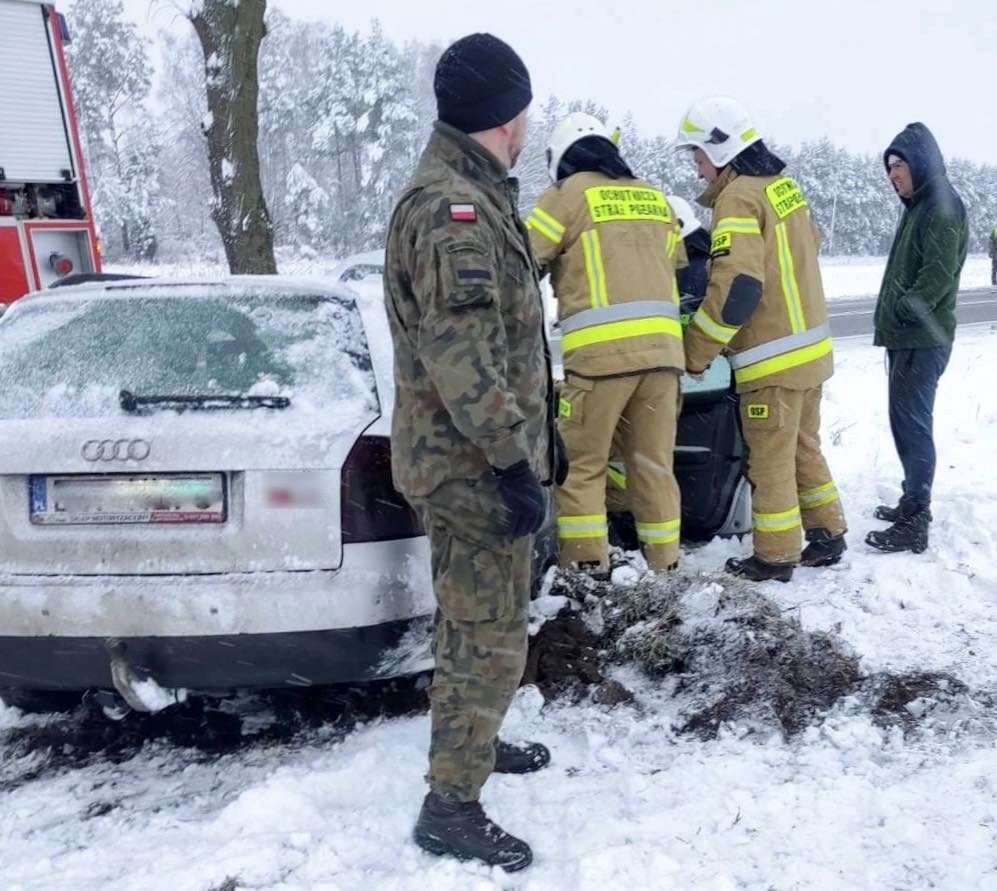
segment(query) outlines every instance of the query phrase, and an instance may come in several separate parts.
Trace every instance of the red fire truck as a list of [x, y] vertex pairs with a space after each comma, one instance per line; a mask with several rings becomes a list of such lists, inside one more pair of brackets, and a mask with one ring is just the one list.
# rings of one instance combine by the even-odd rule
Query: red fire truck
[[0, 303], [6, 304], [30, 291], [44, 288], [69, 275], [100, 272], [99, 251], [64, 48], [70, 37], [64, 19], [51, 4], [32, 0], [0, 0], [0, 33], [3, 37], [4, 58], [0, 68], [0, 233]]

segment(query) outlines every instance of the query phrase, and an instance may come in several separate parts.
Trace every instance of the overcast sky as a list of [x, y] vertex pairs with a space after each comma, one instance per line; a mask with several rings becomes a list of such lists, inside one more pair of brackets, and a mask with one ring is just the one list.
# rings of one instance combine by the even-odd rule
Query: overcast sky
[[[776, 142], [794, 144], [824, 135], [851, 149], [880, 152], [906, 123], [921, 119], [934, 131], [945, 154], [997, 164], [997, 0], [687, 0], [571, 0], [565, 3], [548, 0], [362, 0], [269, 0], [293, 18], [341, 23], [350, 30], [368, 30], [371, 18], [380, 19], [386, 34], [400, 42], [410, 38], [446, 42], [471, 31], [488, 30], [514, 45], [531, 71], [535, 97], [592, 98], [610, 109], [613, 124], [632, 109], [642, 133], [672, 135], [683, 111], [696, 98], [715, 92], [736, 96], [753, 111], [764, 134]], [[160, 27], [182, 27], [172, 6], [179, 0], [124, 0], [127, 12], [152, 37]]]

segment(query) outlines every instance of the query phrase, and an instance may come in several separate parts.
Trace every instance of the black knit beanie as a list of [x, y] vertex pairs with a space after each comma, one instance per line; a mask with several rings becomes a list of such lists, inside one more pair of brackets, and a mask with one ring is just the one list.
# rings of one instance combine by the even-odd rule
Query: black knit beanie
[[437, 64], [434, 81], [439, 120], [467, 133], [484, 131], [507, 123], [512, 120], [530, 104], [532, 96], [529, 74], [521, 58], [508, 44], [491, 34], [475, 33], [462, 38], [445, 50]]

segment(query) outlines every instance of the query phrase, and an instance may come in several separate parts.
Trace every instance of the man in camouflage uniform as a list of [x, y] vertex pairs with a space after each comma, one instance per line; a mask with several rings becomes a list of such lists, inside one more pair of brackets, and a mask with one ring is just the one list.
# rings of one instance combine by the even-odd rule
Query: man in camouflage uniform
[[528, 72], [514, 50], [490, 34], [475, 34], [456, 42], [441, 57], [434, 80], [440, 116], [411, 184], [397, 205], [389, 228], [385, 280], [386, 302], [394, 348], [396, 392], [392, 436], [394, 478], [398, 488], [421, 513], [431, 545], [432, 572], [438, 605], [435, 639], [429, 789], [415, 828], [414, 840], [428, 852], [484, 861], [511, 871], [527, 866], [533, 858], [529, 846], [489, 821], [477, 799], [491, 772], [525, 773], [547, 765], [550, 753], [539, 743], [514, 748], [496, 737], [525, 666], [533, 536], [545, 523], [549, 499], [543, 487], [567, 472], [558, 468], [550, 365], [536, 268], [517, 209], [518, 184], [507, 175], [523, 148], [531, 92]]

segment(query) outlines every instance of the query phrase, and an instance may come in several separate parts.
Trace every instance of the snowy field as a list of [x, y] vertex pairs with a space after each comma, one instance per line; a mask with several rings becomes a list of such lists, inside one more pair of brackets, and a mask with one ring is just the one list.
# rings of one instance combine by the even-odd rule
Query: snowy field
[[[874, 296], [878, 293], [886, 263], [886, 257], [829, 257], [820, 259], [827, 299]], [[192, 278], [201, 279], [224, 273], [224, 264], [214, 266], [203, 263], [166, 263], [152, 265], [130, 264], [126, 266], [107, 265], [106, 272], [129, 272], [143, 275]], [[338, 265], [338, 261], [318, 261], [278, 258], [278, 266], [281, 274], [326, 279], [330, 270]], [[967, 258], [961, 280], [961, 288], [973, 288], [990, 287], [990, 258], [983, 253]]]
[[[597, 891], [654, 889], [780, 891], [803, 889], [894, 891], [997, 889], [997, 750], [987, 724], [930, 723], [912, 735], [881, 727], [857, 701], [846, 700], [793, 740], [732, 725], [708, 742], [674, 732], [679, 703], [666, 684], [624, 669], [619, 677], [637, 694], [637, 705], [543, 704], [536, 688], [521, 689], [505, 729], [506, 737], [540, 739], [553, 749], [553, 765], [539, 775], [490, 779], [483, 798], [491, 815], [534, 846], [535, 865], [517, 876], [425, 856], [408, 839], [422, 796], [429, 723], [425, 715], [374, 721], [344, 736], [329, 730], [307, 731], [285, 742], [250, 746], [218, 757], [155, 742], [127, 761], [32, 773], [36, 756], [10, 753], [10, 737], [41, 722], [0, 705], [0, 787], [5, 790], [0, 829], [3, 891], [122, 889], [129, 891], [359, 891], [458, 891], [515, 888], [531, 891]], [[862, 544], [876, 503], [896, 499], [899, 470], [888, 431], [883, 353], [855, 340], [838, 343], [836, 375], [826, 389], [823, 434], [850, 521], [849, 550], [842, 565], [826, 570], [799, 570], [791, 584], [760, 586], [807, 629], [835, 631], [860, 655], [864, 670], [945, 670], [975, 688], [997, 690], [997, 564], [997, 470], [993, 457], [997, 429], [997, 329], [961, 328], [949, 371], [941, 383], [937, 429], [940, 457], [931, 550], [921, 557], [872, 553]], [[749, 545], [718, 541], [684, 556], [684, 567], [709, 573]]]
[[[878, 293], [886, 263], [886, 257], [841, 257], [821, 257], [821, 268], [826, 294], [829, 299], [869, 296], [874, 296]], [[990, 287], [991, 277], [991, 260], [986, 254], [974, 254], [967, 258], [961, 277], [960, 288], [965, 289]]]

